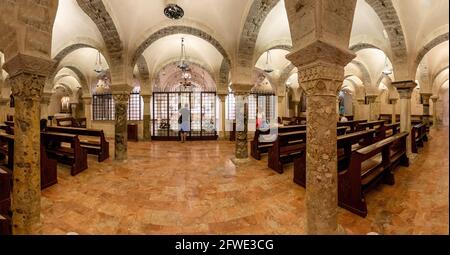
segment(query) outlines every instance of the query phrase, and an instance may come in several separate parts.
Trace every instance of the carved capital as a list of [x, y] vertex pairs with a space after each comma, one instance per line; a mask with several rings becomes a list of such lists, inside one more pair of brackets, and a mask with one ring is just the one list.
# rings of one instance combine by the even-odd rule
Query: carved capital
[[437, 103], [438, 99], [439, 99], [438, 96], [433, 96], [430, 98], [434, 104]]
[[250, 94], [251, 90], [253, 86], [254, 85], [248, 84], [232, 84], [231, 87], [232, 90], [235, 95], [245, 95], [243, 96]]
[[115, 103], [118, 104], [128, 104], [129, 99], [130, 95], [131, 94], [123, 93], [121, 94], [113, 94], [113, 98]]
[[415, 81], [399, 81], [397, 82], [393, 82], [392, 85], [397, 88], [398, 94], [399, 92], [400, 99], [411, 99], [412, 94], [413, 90], [417, 87], [417, 85]]
[[35, 74], [35, 75], [47, 77], [51, 72], [54, 62], [48, 59], [45, 59], [32, 56], [24, 55], [19, 53], [4, 64], [3, 68], [7, 71], [10, 77], [14, 77], [23, 73]]
[[432, 93], [421, 93], [422, 100], [424, 105], [429, 105], [429, 102], [432, 96]]
[[40, 101], [45, 84], [46, 78], [47, 77], [36, 74], [24, 73], [19, 74], [14, 76], [15, 77], [10, 77], [9, 81], [11, 86], [12, 94], [15, 99]]
[[342, 66], [331, 63], [321, 61], [317, 61], [300, 67], [298, 67], [299, 73], [299, 82], [305, 92], [308, 96], [315, 95], [337, 96], [343, 80], [344, 76], [344, 66]]
[[0, 106], [3, 106], [7, 105], [10, 101], [10, 99], [4, 98], [0, 98]]
[[219, 94], [217, 95], [222, 103], [226, 101], [226, 96], [227, 98], [228, 94]]
[[398, 100], [397, 98], [393, 98], [391, 99], [390, 100], [391, 104], [393, 105], [397, 104]]
[[42, 95], [41, 100], [41, 104], [48, 105], [50, 104], [50, 102], [52, 94], [50, 93], [46, 93], [45, 91]]
[[142, 97], [145, 105], [146, 104], [150, 104], [151, 102], [152, 95], [142, 95]]
[[369, 103], [372, 104], [376, 102], [376, 99], [379, 97], [376, 95], [368, 95], [366, 96]]

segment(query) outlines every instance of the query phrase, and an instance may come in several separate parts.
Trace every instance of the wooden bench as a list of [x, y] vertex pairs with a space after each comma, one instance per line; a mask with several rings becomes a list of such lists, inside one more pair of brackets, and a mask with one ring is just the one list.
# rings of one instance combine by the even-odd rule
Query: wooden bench
[[394, 124], [389, 124], [385, 125], [386, 134], [386, 138], [397, 134], [400, 133], [400, 123], [392, 123]]
[[367, 120], [358, 120], [354, 121], [340, 122], [337, 123], [337, 127], [346, 127], [348, 129], [347, 132], [347, 133], [351, 133], [356, 132], [357, 126], [358, 124], [367, 122]]
[[[338, 137], [337, 142], [337, 148], [338, 170], [347, 169], [350, 164], [351, 156], [353, 151], [357, 150], [373, 143], [375, 132], [375, 130], [369, 130], [367, 131], [362, 131], [348, 134]], [[302, 154], [302, 155], [294, 160], [294, 182], [299, 185], [305, 187], [306, 185], [306, 154]]]
[[306, 146], [306, 131], [294, 131], [296, 132], [291, 132], [279, 134], [276, 140], [272, 146], [269, 150], [268, 167], [272, 169], [281, 174], [283, 173], [283, 165], [291, 162], [305, 152]]
[[7, 235], [11, 234], [11, 198], [10, 196], [11, 192], [11, 173], [2, 167], [0, 167], [0, 235]]
[[53, 133], [62, 133], [83, 136], [91, 137], [97, 139], [94, 141], [85, 141], [81, 140], [80, 143], [82, 148], [85, 149], [88, 154], [94, 155], [98, 156], [98, 162], [102, 162], [109, 158], [109, 143], [106, 139], [103, 130], [85, 129], [81, 128], [59, 127], [47, 127], [46, 130]]
[[265, 131], [262, 131], [259, 129], [256, 130], [254, 138], [251, 143], [251, 156], [257, 160], [261, 160], [261, 155], [268, 152], [273, 145], [275, 141], [276, 137], [269, 137], [271, 131], [275, 134], [286, 133], [298, 131], [306, 131], [306, 125], [295, 125], [293, 126], [282, 126], [274, 128], [269, 129]]
[[5, 124], [10, 127], [14, 127], [14, 122], [12, 121], [6, 121]]
[[427, 126], [423, 123], [422, 123], [412, 127], [411, 134], [411, 142], [412, 152], [414, 153], [418, 153], [418, 148], [424, 146], [424, 142], [428, 141], [426, 127]]
[[69, 127], [82, 128], [86, 128], [86, 118], [76, 118], [70, 117], [68, 118], [60, 118], [56, 119], [57, 125], [57, 126], [62, 127]]
[[[40, 164], [41, 186], [42, 190], [57, 184], [57, 161], [49, 158], [44, 148], [41, 143], [40, 150]], [[7, 158], [7, 162], [4, 168], [12, 173], [14, 169], [14, 136], [10, 135], [0, 135], [0, 159]]]
[[[367, 206], [364, 194], [380, 183], [391, 185], [395, 185], [395, 181], [393, 173], [394, 169], [400, 164], [407, 166], [406, 146], [407, 132], [403, 132], [356, 151], [352, 153], [351, 162], [348, 169], [338, 173], [338, 198], [339, 206], [348, 210], [362, 217], [367, 217]], [[395, 147], [395, 153], [392, 153], [392, 147]]]
[[[49, 157], [56, 160], [61, 163], [71, 166], [71, 175], [74, 176], [82, 172], [88, 168], [87, 161], [87, 153], [81, 146], [80, 141], [78, 135], [65, 134], [46, 132], [42, 133], [42, 137], [41, 141]], [[68, 147], [63, 147], [61, 143], [66, 143], [70, 144], [70, 148]]]
[[376, 129], [380, 128], [386, 124], [386, 121], [384, 120], [380, 120], [382, 121], [373, 121], [362, 123], [358, 123], [357, 128], [356, 126], [356, 131], [361, 131], [369, 129]]

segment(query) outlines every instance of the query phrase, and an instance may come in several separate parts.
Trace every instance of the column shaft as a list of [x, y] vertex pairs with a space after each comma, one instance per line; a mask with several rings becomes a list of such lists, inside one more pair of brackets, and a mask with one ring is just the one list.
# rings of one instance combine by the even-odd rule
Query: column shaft
[[[418, 85], [413, 81], [398, 81], [391, 84], [396, 87], [398, 92], [400, 96], [400, 100], [401, 114], [400, 119], [401, 132], [411, 132], [411, 97], [413, 89]], [[411, 139], [410, 134], [407, 139], [407, 155], [411, 154]]]
[[248, 110], [247, 95], [243, 93], [235, 93], [236, 101], [236, 155], [236, 159], [240, 160], [244, 159], [248, 159]]
[[11, 78], [12, 90], [15, 100], [15, 113], [14, 120], [15, 124], [13, 185], [12, 200], [12, 210], [13, 234], [33, 234], [40, 226], [41, 195], [40, 178], [40, 116], [41, 96], [46, 77], [23, 73]]
[[113, 94], [115, 105], [115, 160], [120, 161], [127, 160], [127, 146], [128, 138], [127, 129], [128, 131], [127, 124], [128, 124], [127, 117], [128, 106], [129, 94]]
[[151, 106], [150, 108], [151, 100], [151, 96], [143, 96], [144, 102], [144, 123], [143, 134], [144, 140], [150, 141], [151, 139]]

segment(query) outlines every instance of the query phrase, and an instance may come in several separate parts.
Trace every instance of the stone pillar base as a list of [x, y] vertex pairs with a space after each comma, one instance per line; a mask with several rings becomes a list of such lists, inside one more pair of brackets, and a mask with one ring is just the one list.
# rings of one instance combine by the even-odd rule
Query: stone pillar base
[[233, 164], [237, 167], [249, 164], [250, 162], [251, 164], [251, 159], [248, 158], [244, 159], [232, 158], [231, 160]]

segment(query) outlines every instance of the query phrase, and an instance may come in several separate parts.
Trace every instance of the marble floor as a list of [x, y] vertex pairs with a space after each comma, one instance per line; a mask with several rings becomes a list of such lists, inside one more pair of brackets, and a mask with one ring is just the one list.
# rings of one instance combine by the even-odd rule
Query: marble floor
[[[252, 160], [249, 165], [236, 168], [231, 161], [234, 149], [234, 143], [222, 141], [218, 142], [191, 142], [184, 144], [173, 142], [151, 142], [129, 143], [129, 160], [125, 163], [117, 163], [111, 160], [99, 164], [93, 156], [89, 156], [89, 169], [76, 177], [70, 176], [68, 167], [58, 165], [59, 184], [42, 192], [42, 234], [65, 234], [72, 231], [81, 234], [270, 234], [305, 234], [305, 190], [293, 183], [293, 167], [289, 166], [285, 174], [280, 175], [267, 168], [267, 157], [260, 161]], [[382, 234], [449, 234], [449, 202], [448, 129], [432, 131], [430, 141], [413, 160], [410, 168], [399, 168], [396, 173], [396, 186], [381, 186], [367, 195], [369, 215], [365, 218], [354, 215], [343, 209], [339, 210], [339, 222], [348, 234], [366, 234], [373, 231]]]

